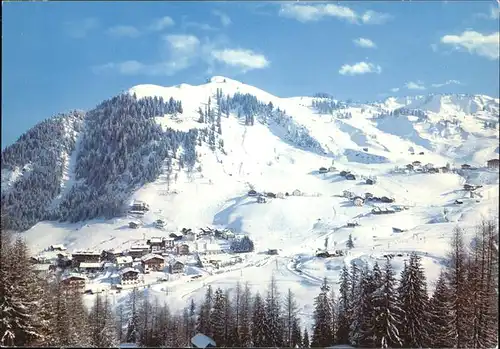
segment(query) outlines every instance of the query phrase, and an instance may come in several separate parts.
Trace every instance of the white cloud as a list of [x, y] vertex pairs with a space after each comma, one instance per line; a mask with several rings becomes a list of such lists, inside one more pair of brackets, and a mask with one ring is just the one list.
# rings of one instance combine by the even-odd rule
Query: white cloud
[[380, 74], [382, 70], [380, 66], [365, 62], [359, 62], [352, 65], [345, 64], [340, 68], [339, 73], [339, 74], [344, 75], [359, 75], [371, 73], [375, 73]]
[[406, 88], [412, 90], [425, 90], [426, 88], [421, 80], [416, 82], [410, 81], [411, 82], [407, 82], [405, 85]]
[[226, 14], [220, 11], [216, 10], [212, 11], [212, 14], [218, 17], [219, 17], [220, 20], [222, 25], [225, 27], [229, 26], [232, 22], [231, 18]]
[[460, 81], [456, 80], [447, 80], [446, 82], [442, 83], [435, 83], [430, 85], [435, 88], [439, 88], [445, 86], [454, 84], [458, 85], [462, 85], [462, 83]]
[[349, 22], [359, 24], [382, 24], [391, 18], [388, 14], [378, 13], [374, 11], [367, 11], [362, 14], [357, 13], [348, 7], [327, 3], [329, 4], [309, 5], [286, 4], [282, 6], [278, 14], [284, 17], [292, 18], [304, 23], [307, 22], [318, 21], [328, 17], [332, 17], [348, 21]]
[[489, 18], [493, 20], [498, 20], [500, 17], [500, 6], [491, 6], [490, 9]]
[[353, 42], [358, 46], [366, 48], [376, 48], [376, 45], [372, 40], [364, 38], [357, 38], [359, 39], [354, 39]]
[[490, 59], [495, 60], [499, 58], [500, 40], [500, 32], [484, 35], [475, 31], [467, 30], [459, 35], [446, 35], [441, 38], [440, 43], [453, 46], [457, 50], [464, 49], [471, 54], [475, 54]]
[[140, 30], [133, 26], [125, 25], [120, 25], [109, 28], [107, 31], [107, 34], [112, 37], [119, 38], [117, 37], [135, 38], [140, 36], [141, 34]]
[[166, 35], [164, 38], [167, 42], [172, 50], [177, 53], [186, 54], [192, 54], [198, 49], [200, 45], [200, 41], [196, 36], [192, 35], [186, 35], [181, 34], [177, 35]]
[[221, 50], [212, 50], [212, 57], [216, 60], [224, 63], [231, 66], [241, 68], [244, 72], [255, 69], [262, 69], [267, 67], [271, 64], [264, 55], [256, 53], [251, 50], [239, 49], [225, 49]]
[[391, 88], [390, 91], [395, 93], [396, 92], [397, 92], [401, 89], [399, 88]]
[[99, 23], [97, 19], [92, 17], [88, 17], [90, 18], [85, 18], [80, 20], [70, 21], [65, 22], [65, 28], [69, 36], [76, 38], [82, 38], [86, 37], [88, 33], [95, 29], [99, 28]]
[[391, 16], [388, 14], [380, 13], [370, 10], [364, 13], [361, 17], [361, 21], [365, 24], [383, 24], [390, 20]]
[[164, 30], [164, 29], [175, 25], [175, 24], [174, 20], [170, 17], [169, 16], [165, 16], [163, 17], [158, 19], [151, 24], [149, 28], [154, 31], [160, 31]]
[[165, 57], [156, 62], [141, 62], [134, 60], [108, 63], [91, 68], [95, 74], [111, 72], [128, 75], [170, 76], [197, 64], [208, 65], [210, 70], [216, 68], [216, 63], [237, 68], [242, 72], [246, 72], [252, 70], [266, 68], [270, 63], [264, 55], [256, 53], [251, 50], [245, 49], [234, 49], [226, 48], [226, 43], [220, 39], [214, 42], [207, 39], [201, 42], [199, 38], [193, 35], [175, 34], [177, 35], [166, 35], [161, 38], [160, 57]]

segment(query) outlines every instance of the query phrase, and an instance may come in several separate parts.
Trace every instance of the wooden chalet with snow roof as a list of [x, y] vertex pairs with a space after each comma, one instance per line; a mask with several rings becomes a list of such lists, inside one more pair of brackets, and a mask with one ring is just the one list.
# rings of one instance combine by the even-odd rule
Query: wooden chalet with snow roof
[[138, 270], [128, 267], [123, 269], [120, 272], [120, 283], [123, 285], [137, 284], [139, 281], [139, 276], [140, 272]]
[[142, 257], [141, 262], [142, 265], [145, 273], [147, 273], [151, 271], [162, 271], [165, 267], [165, 260], [163, 256], [155, 254], [152, 254]]

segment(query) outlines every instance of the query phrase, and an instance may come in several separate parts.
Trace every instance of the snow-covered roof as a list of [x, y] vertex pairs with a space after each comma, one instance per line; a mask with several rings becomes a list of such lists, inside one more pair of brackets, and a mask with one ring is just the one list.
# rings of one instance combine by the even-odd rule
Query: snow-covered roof
[[97, 251], [89, 250], [77, 250], [73, 252], [73, 254], [84, 255], [100, 255], [101, 253]]
[[133, 258], [130, 256], [120, 256], [116, 258], [117, 265], [118, 264], [132, 263], [133, 262]]
[[50, 246], [53, 249], [57, 249], [66, 250], [66, 247], [62, 244], [54, 244]]
[[48, 271], [51, 265], [52, 264], [36, 264], [33, 269], [36, 271]]
[[72, 278], [76, 278], [84, 280], [88, 280], [87, 279], [84, 275], [77, 274], [71, 273], [73, 274], [69, 274], [62, 277], [61, 280], [62, 281]]
[[210, 345], [214, 347], [216, 346], [216, 344], [214, 340], [203, 334], [199, 333], [192, 337], [191, 342], [196, 348], [205, 348], [209, 346]]
[[120, 271], [120, 275], [122, 275], [128, 272], [132, 272], [139, 273], [139, 271], [133, 268], [128, 267], [126, 268], [125, 268], [121, 270]]
[[162, 243], [162, 238], [158, 237], [154, 237], [150, 239], [150, 243]]
[[149, 246], [146, 244], [144, 244], [140, 245], [139, 244], [131, 246], [130, 250], [131, 248], [131, 250], [138, 249], [149, 249]]
[[97, 262], [82, 262], [81, 264], [80, 262], [79, 268], [99, 268], [101, 267], [101, 263]]
[[144, 261], [144, 262], [155, 258], [164, 260], [163, 256], [156, 254], [150, 254], [148, 255], [147, 255], [143, 257], [142, 256], [142, 261]]

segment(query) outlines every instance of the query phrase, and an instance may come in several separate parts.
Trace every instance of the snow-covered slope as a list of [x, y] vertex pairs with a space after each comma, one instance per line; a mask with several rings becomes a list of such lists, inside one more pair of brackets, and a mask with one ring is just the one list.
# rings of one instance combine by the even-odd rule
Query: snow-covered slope
[[[204, 129], [208, 125], [198, 122], [200, 108], [204, 111], [210, 97], [214, 107], [218, 88], [224, 95], [251, 94], [264, 104], [270, 103], [286, 113], [282, 119], [265, 118], [257, 115], [253, 126], [246, 125], [235, 112], [221, 118], [221, 133], [218, 137], [223, 141], [223, 148], [211, 149], [205, 142], [196, 145], [197, 161], [192, 172], [180, 171], [174, 162], [172, 176], [163, 175], [135, 192], [132, 198], [146, 201], [152, 209], [142, 218], [142, 227], [136, 230], [128, 229], [129, 217], [70, 224], [43, 221], [24, 233], [35, 252], [55, 243], [65, 243], [70, 250], [81, 248], [127, 248], [138, 240], [163, 234], [152, 226], [159, 217], [166, 221], [166, 231], [178, 231], [184, 227], [197, 229], [208, 225], [233, 229], [236, 233], [248, 234], [255, 242], [256, 252], [248, 255], [242, 264], [220, 274], [205, 275], [198, 280], [155, 284], [151, 288], [152, 293], [183, 306], [190, 297], [200, 298], [207, 284], [231, 288], [239, 281], [248, 281], [257, 289], [265, 289], [272, 274], [276, 277], [281, 289], [292, 288], [300, 300], [301, 313], [307, 323], [312, 310], [311, 302], [324, 275], [335, 282], [342, 264], [357, 260], [373, 263], [387, 253], [403, 253], [403, 257], [394, 259], [395, 268], [401, 268], [405, 254], [416, 249], [421, 255], [432, 286], [445, 256], [450, 233], [457, 224], [469, 228], [491, 212], [498, 211], [498, 172], [485, 168], [485, 161], [498, 156], [498, 100], [483, 96], [438, 96], [390, 99], [382, 103], [347, 105], [328, 115], [320, 114], [312, 107], [314, 98], [304, 97], [280, 98], [257, 88], [225, 77], [215, 77], [199, 87], [183, 84], [172, 87], [138, 85], [127, 91], [139, 97], [160, 97], [182, 101], [183, 113], [172, 116], [158, 116], [154, 119], [164, 127], [186, 131], [193, 128]], [[410, 209], [388, 215], [373, 215], [372, 208], [389, 205], [370, 203], [357, 207], [341, 196], [345, 190], [361, 196], [368, 192], [378, 196], [394, 197], [397, 204], [406, 205]], [[435, 174], [394, 171], [416, 160], [439, 167], [448, 164], [459, 168], [462, 162], [468, 162], [478, 169]], [[344, 249], [349, 233], [353, 235], [355, 247], [347, 256], [324, 259], [315, 257], [316, 250], [323, 247], [326, 237], [329, 242], [329, 250]], [[250, 189], [283, 194], [283, 198], [275, 198], [262, 205], [246, 195]], [[482, 184], [477, 199], [464, 198], [463, 183]], [[426, 117], [389, 114], [398, 108], [417, 109]], [[357, 176], [355, 180], [347, 180], [338, 174], [347, 169]], [[377, 184], [366, 185], [363, 177], [378, 176]], [[335, 169], [326, 174], [319, 174], [317, 169], [334, 165]], [[279, 249], [279, 256], [269, 256], [264, 253], [268, 249]], [[484, 121], [496, 121], [494, 128], [483, 128]], [[346, 228], [346, 222], [359, 222], [356, 228]], [[302, 195], [288, 196], [297, 188]], [[454, 205], [456, 199], [464, 200], [462, 205]], [[401, 228], [404, 232], [394, 233], [393, 227]], [[172, 290], [167, 297], [165, 288]], [[351, 118], [341, 117], [348, 112]]]

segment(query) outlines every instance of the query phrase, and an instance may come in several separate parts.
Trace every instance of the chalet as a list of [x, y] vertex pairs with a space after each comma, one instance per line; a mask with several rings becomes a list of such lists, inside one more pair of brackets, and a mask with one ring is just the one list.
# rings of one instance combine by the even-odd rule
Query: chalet
[[149, 205], [144, 202], [140, 201], [136, 201], [130, 206], [130, 210], [128, 211], [143, 211], [141, 212], [149, 211]]
[[153, 254], [149, 254], [151, 255], [144, 256], [141, 260], [142, 265], [145, 273], [147, 273], [150, 271], [160, 271], [164, 269], [165, 265], [165, 261], [163, 257], [159, 255]]
[[269, 198], [276, 198], [276, 194], [272, 193], [273, 192], [269, 192], [265, 194], [267, 195], [266, 196]]
[[466, 191], [471, 191], [475, 189], [476, 188], [472, 185], [468, 184], [464, 184], [463, 189]]
[[319, 173], [321, 174], [329, 172], [328, 171], [328, 169], [324, 167], [320, 167], [319, 169]]
[[216, 347], [216, 343], [214, 340], [207, 336], [201, 333], [197, 334], [191, 338], [191, 344], [193, 348], [198, 348], [202, 349], [207, 348], [214, 348]]
[[364, 146], [363, 151], [368, 152], [368, 148], [366, 146], [365, 148]]
[[73, 290], [78, 291], [83, 293], [87, 279], [85, 276], [72, 274], [62, 278], [60, 282], [64, 289], [68, 291]]
[[500, 160], [498, 159], [492, 159], [487, 161], [487, 167], [489, 168], [498, 169], [500, 166]]
[[189, 245], [185, 244], [181, 244], [176, 246], [176, 250], [177, 254], [182, 255], [188, 255], [190, 252]]
[[120, 272], [120, 283], [123, 285], [135, 284], [139, 282], [139, 271], [130, 267], [129, 267], [122, 269]]
[[174, 260], [169, 263], [167, 267], [170, 274], [174, 274], [183, 273], [184, 271], [184, 265], [182, 262]]
[[123, 268], [132, 267], [133, 261], [133, 257], [131, 256], [121, 256], [116, 258], [116, 264], [119, 268]]
[[101, 263], [97, 262], [81, 262], [78, 267], [79, 271], [86, 274], [90, 274], [97, 273], [102, 268]]
[[439, 169], [435, 168], [428, 168], [428, 173], [433, 173], [431, 174], [439, 173]]
[[390, 198], [385, 196], [382, 196], [380, 199], [381, 202], [386, 203], [392, 203], [396, 200], [394, 198]]
[[330, 166], [328, 170], [328, 172], [335, 172], [336, 171], [336, 167], [332, 166]]
[[175, 242], [174, 238], [168, 237], [164, 238], [163, 238], [165, 249], [170, 249], [174, 247], [174, 242]]
[[406, 169], [412, 171], [410, 170], [414, 170], [414, 165], [412, 164], [407, 164], [406, 167]]
[[268, 249], [268, 250], [267, 254], [272, 255], [278, 255], [278, 250], [276, 249]]
[[471, 169], [471, 165], [467, 164], [462, 164], [461, 167], [461, 169], [465, 170], [470, 169]]
[[153, 237], [147, 241], [147, 244], [150, 246], [151, 250], [152, 253], [156, 253], [164, 251], [165, 247], [164, 240], [160, 237]]
[[185, 228], [185, 227], [181, 229], [181, 232], [183, 236], [184, 236], [192, 232], [192, 229], [190, 228]]
[[257, 203], [266, 203], [266, 198], [262, 196], [258, 196], [260, 197], [257, 197]]
[[356, 180], [356, 178], [354, 174], [348, 173], [350, 174], [348, 174], [345, 176], [346, 180]]
[[51, 270], [54, 265], [52, 264], [36, 264], [33, 268], [34, 274], [43, 278], [41, 279], [45, 279], [45, 277], [49, 274]]
[[293, 197], [294, 196], [301, 196], [302, 194], [300, 190], [296, 189], [292, 192]]
[[134, 259], [136, 258], [140, 258], [150, 253], [150, 247], [147, 245], [134, 245], [129, 249], [128, 254], [129, 255]]
[[367, 200], [373, 198], [373, 194], [369, 192], [367, 192], [364, 194], [365, 200]]
[[358, 196], [353, 198], [353, 204], [356, 206], [363, 206], [364, 202], [364, 199], [362, 197]]
[[394, 233], [401, 233], [407, 231], [404, 229], [393, 227], [392, 229]]
[[257, 196], [257, 192], [255, 190], [252, 190], [248, 191], [248, 196]]
[[413, 161], [412, 163], [413, 167], [416, 167], [421, 166], [421, 162], [417, 160], [418, 161]]
[[77, 267], [82, 263], [93, 263], [93, 262], [97, 263], [101, 262], [101, 253], [94, 251], [77, 251], [72, 254], [72, 260], [73, 266]]
[[49, 251], [66, 251], [66, 247], [64, 245], [60, 244], [55, 244], [57, 245], [52, 245], [49, 247]]
[[349, 175], [350, 171], [346, 171], [344, 170], [340, 172], [339, 175], [343, 177], [345, 177], [348, 173]]
[[139, 228], [139, 224], [136, 222], [131, 221], [131, 222], [128, 223], [129, 228], [133, 229], [137, 229]]
[[376, 180], [371, 178], [367, 178], [369, 179], [366, 179], [366, 184], [371, 185], [372, 185], [376, 183]]
[[276, 194], [277, 198], [282, 199], [284, 198], [284, 194], [281, 192], [279, 192]]
[[342, 196], [345, 198], [351, 199], [355, 196], [357, 196], [354, 193], [348, 190], [345, 190], [342, 192]]
[[352, 227], [350, 228], [354, 227], [359, 226], [359, 223], [357, 222], [347, 222], [347, 227]]
[[419, 152], [419, 155], [424, 155], [424, 152]]
[[323, 251], [316, 253], [316, 257], [322, 258], [326, 258], [330, 257], [330, 254], [326, 251]]
[[159, 219], [157, 220], [156, 220], [154, 224], [155, 228], [159, 229], [163, 229], [165, 225], [165, 222], [163, 220]]
[[182, 240], [183, 236], [184, 235], [180, 234], [174, 232], [169, 234], [169, 237], [174, 239], [174, 241], [178, 241]]

